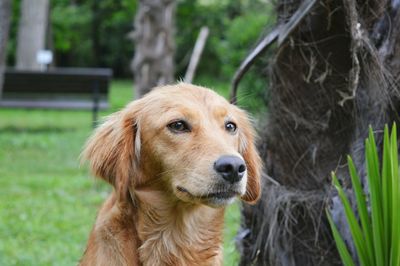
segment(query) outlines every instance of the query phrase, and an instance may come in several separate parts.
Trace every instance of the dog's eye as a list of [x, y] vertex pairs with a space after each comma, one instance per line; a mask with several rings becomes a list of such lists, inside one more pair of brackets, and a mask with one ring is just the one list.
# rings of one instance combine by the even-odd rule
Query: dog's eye
[[235, 123], [231, 122], [226, 122], [225, 125], [226, 132], [227, 131], [230, 133], [235, 133], [237, 129], [237, 127]]
[[186, 121], [180, 120], [178, 120], [180, 121], [175, 121], [167, 125], [168, 128], [172, 131], [177, 133], [190, 132], [190, 128]]

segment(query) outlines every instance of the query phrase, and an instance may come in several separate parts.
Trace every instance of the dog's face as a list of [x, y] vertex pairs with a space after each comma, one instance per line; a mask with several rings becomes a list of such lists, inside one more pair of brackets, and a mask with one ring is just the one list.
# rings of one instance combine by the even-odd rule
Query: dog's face
[[120, 112], [113, 115], [96, 132], [87, 145], [85, 155], [91, 162], [92, 168], [96, 174], [110, 182], [120, 191], [125, 191], [127, 186], [133, 189], [160, 190], [166, 191], [177, 200], [187, 202], [205, 204], [211, 206], [220, 206], [228, 203], [238, 196], [248, 202], [255, 202], [260, 194], [259, 178], [261, 165], [260, 160], [253, 143], [253, 131], [245, 113], [215, 93], [207, 89], [187, 84], [179, 84], [156, 89], [141, 99], [133, 102]]

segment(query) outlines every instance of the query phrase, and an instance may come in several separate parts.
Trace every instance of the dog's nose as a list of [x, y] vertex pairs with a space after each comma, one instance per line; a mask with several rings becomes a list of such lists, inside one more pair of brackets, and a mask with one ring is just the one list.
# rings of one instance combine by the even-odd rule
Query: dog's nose
[[240, 181], [243, 177], [246, 170], [246, 166], [244, 160], [236, 156], [226, 155], [225, 156], [221, 156], [214, 164], [214, 169], [227, 181], [233, 184], [234, 183]]

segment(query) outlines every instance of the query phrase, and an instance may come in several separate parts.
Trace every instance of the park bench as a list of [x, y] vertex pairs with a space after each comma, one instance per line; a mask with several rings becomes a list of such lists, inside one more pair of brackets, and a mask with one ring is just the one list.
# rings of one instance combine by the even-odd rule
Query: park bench
[[7, 69], [4, 74], [4, 82], [2, 92], [0, 99], [0, 107], [21, 108], [69, 109], [79, 109], [92, 110], [93, 114], [93, 125], [97, 120], [98, 111], [104, 109], [108, 108], [108, 89], [110, 80], [112, 76], [112, 70], [103, 68], [57, 68], [46, 71], [31, 71], [25, 70]]

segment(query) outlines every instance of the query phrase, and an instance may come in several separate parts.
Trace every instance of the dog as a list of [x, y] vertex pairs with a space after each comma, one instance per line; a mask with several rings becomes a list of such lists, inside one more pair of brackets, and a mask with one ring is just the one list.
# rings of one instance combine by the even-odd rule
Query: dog
[[260, 196], [260, 174], [262, 165], [254, 143], [254, 131], [246, 113], [209, 89], [184, 83], [180, 83], [154, 89], [142, 98], [132, 102], [120, 111], [110, 115], [88, 140], [82, 154], [83, 161], [88, 161], [94, 175], [105, 180], [115, 188], [101, 208], [88, 240], [86, 250], [79, 265], [122, 265], [147, 266], [170, 265], [178, 266], [207, 265], [222, 265], [222, 234], [224, 214], [224, 207], [238, 197], [250, 204], [255, 203]]

